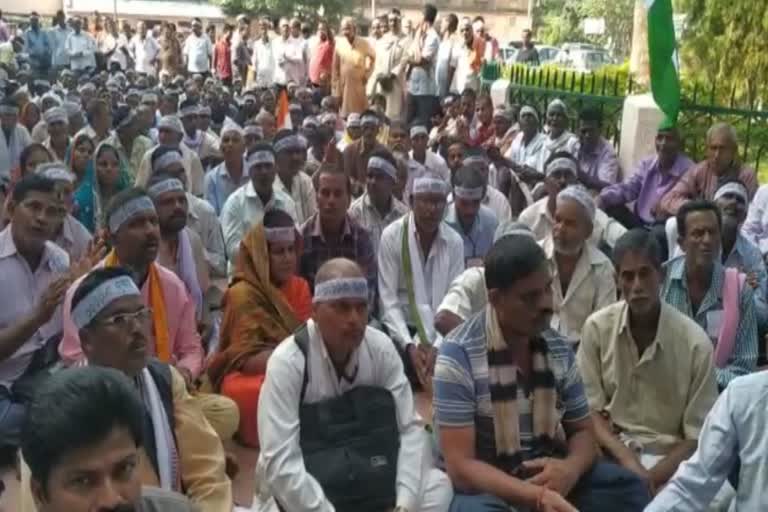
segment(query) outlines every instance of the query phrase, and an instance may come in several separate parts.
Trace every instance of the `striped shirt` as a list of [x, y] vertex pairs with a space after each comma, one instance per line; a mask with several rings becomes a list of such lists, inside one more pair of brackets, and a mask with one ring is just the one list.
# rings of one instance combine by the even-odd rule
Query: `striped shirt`
[[[724, 308], [722, 294], [725, 277], [725, 268], [716, 260], [711, 283], [696, 313], [693, 313], [688, 290], [685, 268], [685, 255], [666, 262], [666, 277], [662, 291], [662, 299], [697, 322], [706, 332], [714, 344], [717, 341], [724, 316]], [[752, 288], [744, 285], [740, 299], [740, 318], [732, 355], [725, 368], [716, 368], [717, 381], [720, 388], [725, 388], [734, 377], [750, 373], [755, 370], [758, 354], [758, 345], [757, 320]]]
[[[454, 428], [475, 427], [476, 456], [479, 460], [491, 464], [496, 463], [493, 411], [489, 382], [489, 371], [486, 334], [486, 314], [483, 310], [452, 331], [440, 346], [433, 380], [435, 425], [437, 430], [443, 427]], [[586, 419], [589, 415], [589, 408], [582, 380], [575, 362], [574, 353], [566, 339], [555, 331], [548, 329], [540, 335], [547, 343], [549, 365], [554, 374], [557, 397], [557, 417], [563, 422], [570, 422]], [[532, 404], [523, 387], [518, 385], [517, 407], [519, 412], [519, 428], [523, 459], [527, 459], [526, 452], [530, 452], [533, 438]]]

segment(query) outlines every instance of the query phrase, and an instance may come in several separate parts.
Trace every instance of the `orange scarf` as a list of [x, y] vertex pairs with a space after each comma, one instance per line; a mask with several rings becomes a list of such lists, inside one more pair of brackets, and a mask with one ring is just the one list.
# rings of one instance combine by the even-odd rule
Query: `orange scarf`
[[[152, 263], [149, 267], [148, 275], [149, 285], [149, 305], [152, 311], [156, 355], [160, 361], [167, 363], [171, 363], [171, 356], [168, 326], [162, 286], [156, 264]], [[121, 265], [114, 249], [107, 256], [105, 260], [105, 267], [113, 267]]]

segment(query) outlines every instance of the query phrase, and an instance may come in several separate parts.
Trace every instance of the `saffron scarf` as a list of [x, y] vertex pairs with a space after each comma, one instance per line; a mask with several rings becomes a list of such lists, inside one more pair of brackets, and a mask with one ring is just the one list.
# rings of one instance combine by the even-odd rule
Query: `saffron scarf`
[[[156, 263], [152, 263], [149, 267], [148, 275], [149, 297], [149, 306], [152, 310], [154, 336], [155, 340], [155, 352], [158, 359], [163, 362], [167, 363], [171, 363], [171, 353], [168, 324], [161, 281]], [[114, 249], [107, 255], [104, 265], [107, 268], [121, 265]]]
[[[519, 426], [519, 413], [517, 405], [517, 384], [518, 366], [509, 364], [509, 351], [499, 325], [495, 309], [489, 305], [486, 309], [486, 341], [489, 365], [488, 370], [493, 416], [496, 452], [499, 457], [514, 457], [521, 449]], [[556, 395], [554, 374], [550, 368], [547, 355], [548, 349], [545, 339], [537, 338], [531, 341], [532, 373], [530, 379], [533, 389], [531, 398], [533, 433], [535, 441], [544, 438], [555, 439], [556, 429]]]

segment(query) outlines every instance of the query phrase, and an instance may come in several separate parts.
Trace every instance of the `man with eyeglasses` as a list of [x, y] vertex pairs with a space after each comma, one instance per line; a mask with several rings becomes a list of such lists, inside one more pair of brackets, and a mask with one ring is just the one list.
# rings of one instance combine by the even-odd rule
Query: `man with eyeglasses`
[[[66, 312], [78, 332], [84, 356], [79, 366], [106, 367], [118, 370], [130, 378], [139, 391], [145, 414], [142, 418], [144, 436], [143, 455], [139, 460], [137, 468], [142, 484], [184, 494], [202, 510], [231, 510], [233, 501], [231, 483], [225, 472], [226, 462], [224, 449], [215, 431], [188, 390], [180, 370], [147, 355], [153, 343], [152, 322], [157, 312], [147, 307], [134, 280], [134, 271], [123, 267], [110, 267], [93, 270], [76, 285]], [[29, 483], [22, 481], [22, 489], [29, 490]]]

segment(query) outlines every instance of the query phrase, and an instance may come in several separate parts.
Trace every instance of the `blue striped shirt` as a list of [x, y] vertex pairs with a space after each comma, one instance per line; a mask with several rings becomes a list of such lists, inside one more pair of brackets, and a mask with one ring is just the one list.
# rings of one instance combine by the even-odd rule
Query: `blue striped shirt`
[[[476, 458], [490, 464], [496, 463], [496, 454], [486, 341], [486, 314], [484, 310], [469, 319], [447, 336], [439, 349], [433, 381], [434, 393], [433, 405], [436, 431], [443, 427], [456, 428], [475, 427]], [[577, 421], [589, 417], [589, 408], [581, 377], [575, 362], [575, 355], [567, 340], [557, 332], [549, 329], [540, 335], [547, 343], [549, 365], [554, 374], [557, 397], [557, 417], [562, 421]], [[519, 414], [519, 432], [523, 459], [527, 458], [525, 452], [530, 450], [533, 438], [532, 413], [532, 402], [522, 386], [518, 386], [517, 406]]]
[[[688, 290], [685, 268], [685, 256], [680, 256], [666, 263], [666, 277], [662, 290], [662, 299], [698, 323], [707, 333], [713, 343], [717, 341], [722, 323], [724, 311], [722, 292], [725, 276], [725, 269], [719, 262], [715, 262], [711, 283], [696, 313], [693, 313]], [[753, 289], [747, 285], [742, 290], [740, 300], [740, 317], [732, 356], [724, 368], [716, 368], [717, 384], [724, 389], [733, 378], [753, 372], [756, 368], [758, 349], [757, 319], [756, 315]]]

